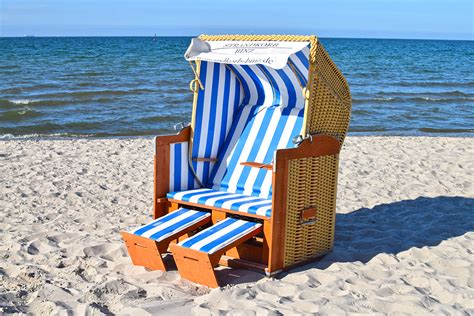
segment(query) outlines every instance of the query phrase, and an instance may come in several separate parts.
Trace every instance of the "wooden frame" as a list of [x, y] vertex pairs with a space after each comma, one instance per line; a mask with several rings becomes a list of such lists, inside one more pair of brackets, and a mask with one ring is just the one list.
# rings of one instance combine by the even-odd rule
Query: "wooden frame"
[[186, 228], [158, 242], [152, 239], [139, 236], [126, 232], [121, 232], [122, 237], [127, 247], [130, 256], [134, 265], [143, 266], [152, 270], [158, 270], [167, 271], [166, 267], [162, 257], [163, 254], [166, 253], [171, 242], [178, 239], [178, 238], [191, 232], [205, 225], [211, 221], [211, 217], [209, 216]]

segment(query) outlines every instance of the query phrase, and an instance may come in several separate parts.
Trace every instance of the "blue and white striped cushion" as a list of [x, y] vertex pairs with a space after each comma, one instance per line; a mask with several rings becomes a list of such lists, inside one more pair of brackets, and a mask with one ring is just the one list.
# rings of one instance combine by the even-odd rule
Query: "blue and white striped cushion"
[[171, 192], [167, 194], [167, 198], [188, 202], [231, 210], [237, 211], [245, 213], [270, 217], [272, 206], [272, 201], [270, 200], [257, 197], [231, 193], [222, 191], [205, 188], [199, 189], [176, 192]]
[[237, 117], [226, 142], [220, 152], [217, 163], [211, 175], [213, 189], [229, 192], [260, 197], [266, 199], [270, 199], [272, 194], [272, 174], [269, 170], [249, 167], [241, 165], [241, 162], [255, 162], [267, 164], [272, 164], [274, 154], [277, 149], [293, 147], [292, 138], [300, 134], [303, 124], [304, 108], [274, 107], [264, 108], [256, 106], [251, 107], [245, 106]]
[[210, 213], [181, 208], [155, 220], [150, 223], [140, 227], [133, 231], [132, 233], [138, 236], [149, 238], [158, 242], [167, 238], [193, 225], [202, 220], [211, 216]]
[[260, 223], [249, 222], [232, 218], [227, 218], [220, 222], [179, 243], [180, 246], [204, 252], [211, 254], [221, 249], [222, 249], [236, 240], [261, 227]]
[[[235, 74], [224, 64], [208, 62], [202, 61], [200, 67], [200, 80], [205, 88], [204, 90], [199, 90], [195, 110], [195, 116], [193, 124], [193, 139], [192, 158], [216, 158], [219, 149], [224, 142], [232, 124], [234, 115], [238, 110], [243, 98], [242, 88]], [[193, 167], [202, 183], [208, 183], [208, 179], [215, 162], [209, 161], [193, 161]]]
[[188, 152], [189, 142], [180, 142], [178, 143], [170, 143], [170, 154], [169, 177], [169, 190], [171, 191], [186, 190], [200, 187], [196, 181], [188, 164]]

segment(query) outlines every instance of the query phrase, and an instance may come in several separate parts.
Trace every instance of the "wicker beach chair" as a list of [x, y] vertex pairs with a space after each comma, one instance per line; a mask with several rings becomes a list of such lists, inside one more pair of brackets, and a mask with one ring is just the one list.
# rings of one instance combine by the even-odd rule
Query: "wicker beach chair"
[[177, 135], [156, 137], [154, 208], [155, 221], [130, 233], [121, 233], [134, 263], [153, 269], [166, 269], [160, 256], [169, 249], [183, 278], [212, 287], [220, 285], [213, 268], [219, 264], [258, 270], [270, 275], [324, 255], [332, 249], [334, 237], [336, 194], [339, 153], [348, 128], [351, 108], [351, 98], [346, 81], [315, 36], [246, 36], [234, 35], [214, 36], [202, 35], [192, 43], [185, 56], [192, 64], [196, 78], [189, 84], [194, 94], [194, 101], [191, 125], [182, 129]]

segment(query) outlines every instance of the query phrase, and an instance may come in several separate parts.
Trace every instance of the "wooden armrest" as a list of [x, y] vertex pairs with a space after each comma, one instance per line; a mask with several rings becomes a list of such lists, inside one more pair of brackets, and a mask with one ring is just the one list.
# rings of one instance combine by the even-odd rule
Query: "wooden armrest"
[[334, 155], [339, 154], [340, 150], [340, 145], [337, 139], [331, 136], [325, 135], [314, 135], [311, 140], [306, 138], [299, 146], [295, 148], [279, 149], [276, 152], [276, 162], [278, 167], [278, 161], [292, 159], [315, 157], [330, 155]]
[[268, 170], [272, 170], [273, 169], [273, 165], [271, 164], [266, 164], [254, 162], [241, 162], [240, 164], [244, 166], [248, 166], [251, 167], [264, 169]]
[[169, 135], [157, 136], [155, 139], [156, 147], [162, 146], [164, 145], [168, 146], [170, 144], [174, 143], [185, 142], [190, 140], [191, 128], [190, 126], [186, 127], [177, 134], [175, 135]]

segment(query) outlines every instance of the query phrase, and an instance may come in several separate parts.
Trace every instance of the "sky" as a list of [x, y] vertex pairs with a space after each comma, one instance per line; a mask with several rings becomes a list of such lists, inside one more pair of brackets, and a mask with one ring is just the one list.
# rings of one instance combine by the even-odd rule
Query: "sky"
[[168, 36], [233, 33], [248, 34], [313, 34], [322, 37], [456, 39], [474, 40], [474, 0], [293, 0], [244, 0], [196, 1], [174, 0], [170, 1], [156, 0], [0, 0], [0, 36], [22, 36], [26, 35], [45, 36], [151, 36], [155, 34], [159, 36]]

